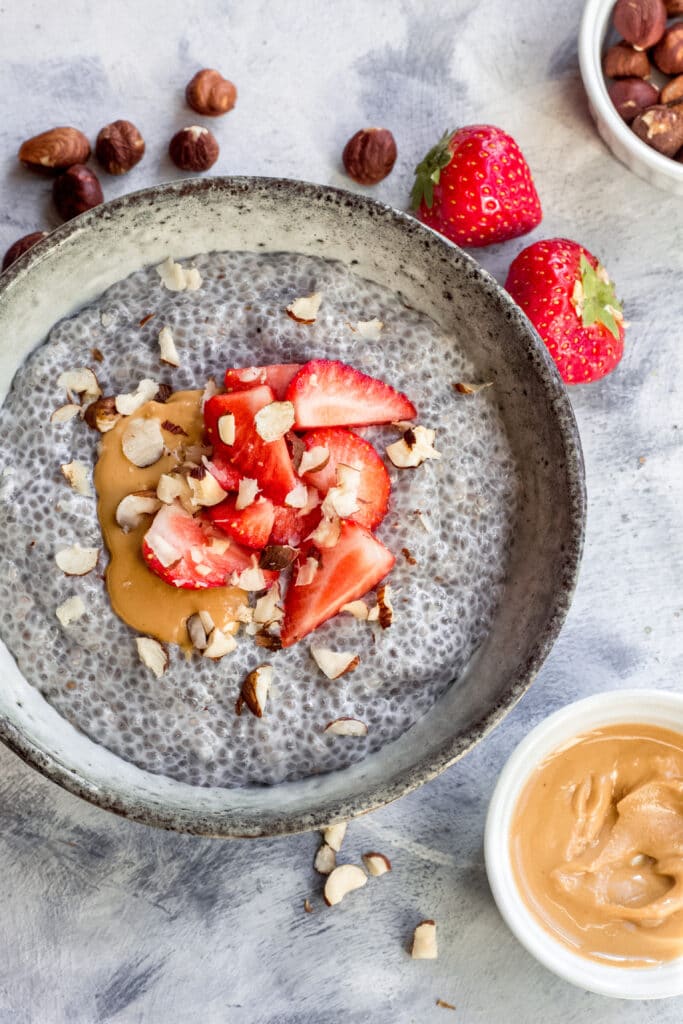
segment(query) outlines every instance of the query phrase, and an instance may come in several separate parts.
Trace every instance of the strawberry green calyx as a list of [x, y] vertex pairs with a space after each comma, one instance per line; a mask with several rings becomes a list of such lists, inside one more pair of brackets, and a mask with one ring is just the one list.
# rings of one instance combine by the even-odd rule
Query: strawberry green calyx
[[456, 131], [446, 131], [439, 141], [426, 155], [415, 169], [416, 179], [411, 194], [411, 208], [417, 210], [423, 201], [428, 209], [432, 208], [434, 185], [439, 183], [442, 170], [446, 168], [451, 161], [452, 155], [450, 144]]
[[601, 264], [594, 268], [587, 258], [582, 254], [580, 258], [580, 269], [581, 277], [577, 280], [572, 297], [572, 302], [585, 328], [598, 321], [618, 340], [620, 336], [620, 327], [623, 322], [623, 313], [621, 304], [616, 296], [613, 284]]

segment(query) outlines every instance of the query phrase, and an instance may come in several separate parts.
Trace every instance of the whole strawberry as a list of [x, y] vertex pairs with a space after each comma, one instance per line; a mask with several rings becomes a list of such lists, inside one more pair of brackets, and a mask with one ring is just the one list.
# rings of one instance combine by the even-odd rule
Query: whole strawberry
[[539, 224], [542, 218], [541, 206], [527, 163], [513, 138], [497, 127], [485, 125], [473, 125], [445, 134], [416, 168], [416, 180], [411, 196], [411, 206], [424, 223], [463, 247], [480, 247], [514, 238], [527, 233]]
[[523, 250], [511, 264], [505, 287], [529, 318], [548, 348], [566, 384], [586, 383], [600, 379], [614, 369], [623, 355], [624, 325], [622, 309], [606, 270], [590, 252], [575, 242], [560, 237], [534, 243]]

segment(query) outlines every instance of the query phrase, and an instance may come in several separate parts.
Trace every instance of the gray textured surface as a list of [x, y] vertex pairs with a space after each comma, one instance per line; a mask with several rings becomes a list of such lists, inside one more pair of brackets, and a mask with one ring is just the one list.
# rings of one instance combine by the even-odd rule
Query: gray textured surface
[[[514, 133], [533, 168], [545, 210], [544, 222], [533, 238], [567, 233], [603, 257], [617, 280], [631, 325], [625, 359], [613, 377], [572, 394], [584, 442], [589, 492], [587, 547], [577, 596], [562, 636], [529, 694], [496, 732], [438, 781], [351, 827], [344, 846], [349, 859], [372, 847], [392, 856], [395, 870], [336, 908], [304, 915], [302, 901], [318, 888], [311, 867], [316, 838], [229, 844], [156, 833], [91, 808], [35, 775], [3, 748], [0, 792], [3, 956], [0, 968], [0, 1022], [234, 1022], [238, 1024], [299, 1024], [450, 1020], [450, 1011], [434, 1007], [437, 997], [455, 1004], [460, 1022], [680, 1021], [683, 1001], [628, 1005], [585, 994], [562, 983], [535, 964], [507, 932], [491, 902], [483, 870], [481, 843], [486, 804], [499, 769], [516, 742], [544, 715], [579, 695], [629, 685], [679, 687], [683, 665], [682, 606], [681, 348], [683, 236], [680, 202], [640, 182], [608, 155], [589, 120], [576, 67], [575, 40], [581, 4], [557, 6], [550, 24], [542, 1], [453, 2], [434, 22], [430, 3], [297, 3], [156, 0], [111, 11], [76, 0], [63, 7], [15, 2], [4, 7], [0, 73], [5, 112], [0, 129], [0, 170], [6, 185], [0, 216], [0, 249], [28, 231], [53, 223], [47, 181], [21, 171], [13, 156], [22, 137], [56, 123], [75, 123], [94, 136], [102, 123], [122, 115], [137, 122], [148, 142], [148, 155], [128, 179], [104, 180], [108, 197], [173, 175], [163, 150], [172, 130], [197, 119], [182, 109], [182, 86], [199, 65], [221, 66], [242, 91], [235, 111], [215, 126], [224, 150], [216, 171], [284, 174], [342, 185], [337, 157], [348, 135], [363, 123], [386, 123], [396, 132], [400, 156], [392, 176], [375, 190], [379, 198], [403, 206], [413, 165], [446, 124], [490, 119]], [[439, 921], [441, 955], [436, 963], [412, 963], [404, 951], [416, 920], [434, 914]], [[500, 279], [524, 239], [478, 254]]]

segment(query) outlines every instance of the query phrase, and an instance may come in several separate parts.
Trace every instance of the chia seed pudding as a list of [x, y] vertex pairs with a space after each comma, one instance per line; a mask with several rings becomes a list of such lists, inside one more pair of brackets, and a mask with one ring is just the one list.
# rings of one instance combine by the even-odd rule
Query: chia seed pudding
[[[203, 283], [197, 291], [167, 291], [153, 266], [114, 285], [95, 303], [59, 323], [18, 372], [0, 415], [0, 556], [0, 633], [24, 675], [69, 722], [109, 750], [145, 769], [194, 785], [226, 787], [280, 782], [344, 768], [401, 736], [454, 684], [487, 633], [503, 593], [519, 485], [511, 449], [496, 405], [495, 386], [473, 395], [456, 394], [452, 383], [478, 379], [456, 336], [446, 336], [429, 317], [405, 306], [396, 294], [354, 275], [340, 263], [300, 255], [236, 253], [202, 255], [188, 262], [199, 270]], [[97, 518], [96, 497], [79, 496], [65, 481], [59, 466], [75, 459], [94, 467], [100, 435], [77, 417], [63, 424], [50, 424], [50, 415], [67, 400], [56, 381], [62, 371], [90, 365], [105, 395], [132, 392], [143, 377], [169, 384], [175, 390], [203, 388], [209, 377], [220, 382], [227, 367], [303, 362], [316, 358], [339, 359], [407, 394], [419, 410], [416, 422], [435, 429], [440, 458], [410, 470], [398, 470], [385, 458], [392, 484], [389, 510], [376, 535], [398, 558], [389, 576], [395, 620], [388, 630], [340, 613], [292, 648], [267, 653], [241, 632], [236, 651], [215, 662], [170, 646], [168, 670], [158, 679], [139, 662], [135, 633], [112, 612], [103, 578], [107, 559]], [[246, 674], [266, 660], [274, 667], [274, 682], [263, 718], [235, 714], [235, 702]], [[103, 548], [96, 571], [81, 577], [66, 577], [55, 565], [55, 552], [72, 544]], [[311, 643], [360, 655], [357, 671], [332, 681], [323, 676], [310, 655]], [[297, 324], [284, 313], [288, 302], [317, 290], [323, 302], [314, 324]], [[367, 737], [324, 735], [326, 723], [348, 715], [368, 724]], [[159, 330], [165, 325], [172, 330], [182, 365], [174, 369], [159, 363]], [[75, 594], [84, 600], [86, 615], [63, 628], [54, 609]], [[382, 454], [398, 434], [389, 426], [358, 429]], [[369, 341], [348, 325], [377, 318], [384, 324], [379, 341]]]

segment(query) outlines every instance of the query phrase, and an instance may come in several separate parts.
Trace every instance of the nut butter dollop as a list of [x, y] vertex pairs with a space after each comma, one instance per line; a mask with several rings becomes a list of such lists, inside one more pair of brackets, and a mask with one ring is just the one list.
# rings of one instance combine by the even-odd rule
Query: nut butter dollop
[[510, 840], [511, 858], [517, 885], [528, 907], [547, 930], [573, 950], [593, 960], [634, 967], [653, 966], [683, 955], [683, 735], [659, 727], [628, 724], [606, 727], [580, 736], [548, 757], [534, 770], [515, 807]]
[[[183, 462], [185, 447], [201, 444], [203, 435], [203, 419], [201, 411], [202, 391], [181, 391], [174, 393], [165, 404], [149, 401], [130, 417], [122, 417], [112, 429], [101, 436], [99, 459], [95, 467], [94, 480], [98, 498], [98, 514], [104, 539], [111, 556], [105, 577], [111, 603], [116, 614], [135, 630], [163, 641], [191, 647], [186, 626], [187, 618], [200, 611], [208, 611], [217, 627], [226, 632], [235, 632], [238, 627], [235, 617], [236, 607], [247, 600], [245, 592], [235, 586], [194, 590], [174, 588], [152, 573], [145, 564], [141, 551], [142, 539], [152, 522], [152, 516], [145, 516], [141, 525], [125, 534], [116, 522], [116, 510], [120, 501], [130, 493], [149, 490], [155, 491], [160, 477]], [[139, 469], [123, 455], [122, 434], [132, 419], [157, 418], [161, 424], [167, 454], [151, 466]], [[163, 424], [172, 424], [184, 431], [182, 435], [165, 428]]]

